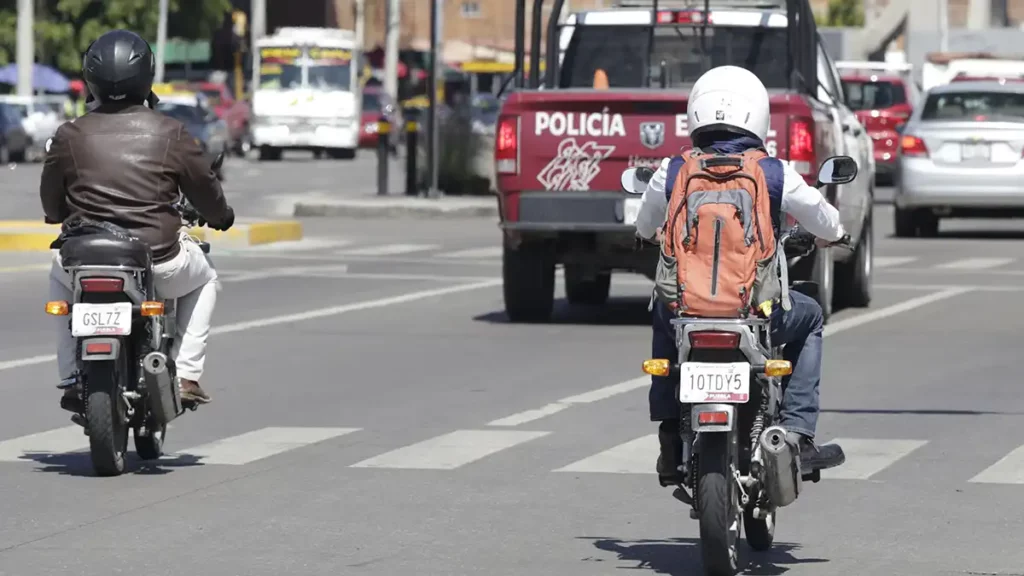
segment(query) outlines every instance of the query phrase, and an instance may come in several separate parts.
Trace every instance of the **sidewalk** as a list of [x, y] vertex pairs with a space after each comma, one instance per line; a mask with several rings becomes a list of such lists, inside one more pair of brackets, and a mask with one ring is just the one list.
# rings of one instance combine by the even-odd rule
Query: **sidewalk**
[[496, 195], [478, 196], [449, 196], [438, 198], [430, 198], [399, 195], [380, 196], [364, 194], [329, 199], [300, 201], [295, 204], [294, 217], [341, 217], [364, 218], [390, 218], [406, 216], [414, 216], [432, 218], [475, 218], [483, 217], [494, 218], [498, 217], [498, 201]]

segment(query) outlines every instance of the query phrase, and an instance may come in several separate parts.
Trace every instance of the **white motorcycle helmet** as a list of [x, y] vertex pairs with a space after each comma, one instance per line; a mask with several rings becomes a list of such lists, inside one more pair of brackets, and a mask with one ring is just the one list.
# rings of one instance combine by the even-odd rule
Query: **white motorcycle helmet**
[[721, 66], [709, 70], [698, 79], [691, 90], [687, 107], [688, 132], [691, 138], [703, 131], [720, 130], [756, 137], [764, 142], [768, 134], [770, 113], [768, 92], [762, 82], [751, 72], [743, 68], [734, 66]]

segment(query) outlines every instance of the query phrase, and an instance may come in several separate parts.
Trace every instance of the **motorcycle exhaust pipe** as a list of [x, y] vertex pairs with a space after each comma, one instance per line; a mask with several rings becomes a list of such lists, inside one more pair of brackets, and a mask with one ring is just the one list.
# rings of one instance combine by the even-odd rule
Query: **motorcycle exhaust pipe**
[[764, 487], [770, 501], [774, 506], [779, 508], [789, 505], [797, 499], [801, 489], [799, 452], [793, 446], [786, 442], [786, 430], [779, 426], [772, 426], [763, 432], [760, 438], [760, 444], [765, 473], [764, 478]]
[[179, 388], [175, 384], [169, 369], [167, 356], [161, 352], [155, 351], [146, 355], [143, 360], [144, 376], [150, 410], [157, 424], [163, 426], [175, 419], [182, 411], [182, 407]]

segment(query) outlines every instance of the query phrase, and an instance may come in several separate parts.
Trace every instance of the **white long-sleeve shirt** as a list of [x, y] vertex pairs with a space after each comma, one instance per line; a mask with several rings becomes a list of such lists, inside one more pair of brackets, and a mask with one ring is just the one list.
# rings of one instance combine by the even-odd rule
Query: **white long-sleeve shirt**
[[[781, 210], [795, 218], [801, 227], [817, 237], [830, 241], [839, 240], [845, 234], [838, 210], [828, 202], [817, 188], [806, 184], [802, 176], [789, 165], [784, 162], [784, 187], [781, 205]], [[642, 236], [649, 239], [654, 237], [657, 229], [663, 225], [666, 219], [667, 201], [665, 188], [669, 164], [672, 158], [665, 158], [650, 180], [641, 200], [641, 205], [636, 222], [637, 231]]]

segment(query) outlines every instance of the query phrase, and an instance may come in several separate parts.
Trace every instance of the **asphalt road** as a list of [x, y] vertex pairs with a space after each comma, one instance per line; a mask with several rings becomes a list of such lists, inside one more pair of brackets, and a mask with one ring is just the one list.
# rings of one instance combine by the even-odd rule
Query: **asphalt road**
[[[58, 406], [51, 321], [41, 312], [46, 283], [45, 255], [0, 256], [0, 309], [6, 329], [0, 335], [0, 386], [7, 398], [0, 423], [0, 575], [332, 575], [527, 575], [700, 574], [696, 524], [653, 476], [657, 447], [639, 367], [650, 347], [645, 280], [625, 274], [615, 279], [612, 303], [600, 310], [561, 309], [549, 325], [509, 325], [501, 312], [499, 236], [493, 220], [320, 220], [307, 222], [307, 239], [293, 245], [213, 253], [223, 278], [205, 383], [215, 402], [172, 423], [165, 459], [152, 466], [130, 461], [131, 472], [119, 478], [92, 478], [84, 437]], [[747, 556], [746, 574], [795, 576], [1021, 574], [1024, 570], [1024, 440], [1019, 370], [1024, 225], [1003, 222], [944, 225], [942, 238], [926, 240], [892, 240], [890, 208], [878, 207], [875, 299], [870, 309], [839, 311], [828, 327], [819, 439], [841, 438], [849, 460], [780, 514], [774, 551]]]

